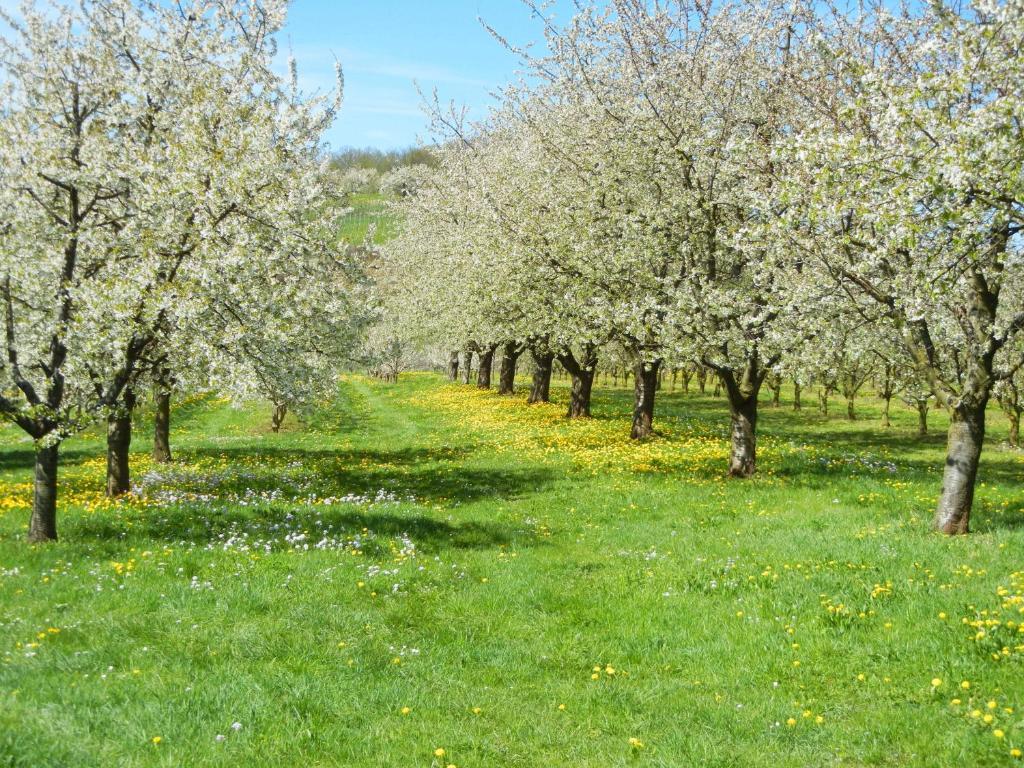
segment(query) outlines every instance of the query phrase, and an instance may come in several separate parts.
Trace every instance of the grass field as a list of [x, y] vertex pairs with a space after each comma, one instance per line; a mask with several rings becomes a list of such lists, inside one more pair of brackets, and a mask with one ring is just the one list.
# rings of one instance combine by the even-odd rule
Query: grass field
[[597, 389], [595, 420], [562, 420], [565, 390], [547, 407], [446, 384], [432, 374], [410, 374], [394, 387], [354, 377], [307, 423], [270, 435], [268, 407], [236, 409], [210, 399], [187, 402], [175, 412], [176, 464], [162, 469], [148, 463], [146, 425], [140, 425], [134, 468], [137, 496], [114, 504], [102, 498], [103, 457], [98, 433], [72, 440], [64, 451], [59, 543], [31, 548], [25, 542], [32, 447], [11, 427], [0, 428], [0, 766], [459, 766], [1024, 766], [1013, 752], [1024, 747], [1024, 456], [999, 446], [1006, 424], [993, 412], [971, 537], [947, 538], [929, 531], [943, 453], [943, 416], [933, 414], [934, 437], [916, 438], [916, 414], [899, 408], [892, 430], [878, 428], [876, 403], [865, 398], [857, 423], [804, 410], [763, 408], [758, 479], [725, 480], [727, 420], [724, 400], [663, 392], [657, 405], [657, 438], [641, 446], [628, 443], [629, 392]]
[[340, 231], [341, 238], [350, 243], [360, 245], [365, 241], [371, 225], [375, 226], [373, 244], [382, 245], [395, 235], [395, 217], [387, 208], [387, 198], [382, 195], [366, 193], [354, 193], [349, 196], [348, 203], [352, 210], [342, 221]]

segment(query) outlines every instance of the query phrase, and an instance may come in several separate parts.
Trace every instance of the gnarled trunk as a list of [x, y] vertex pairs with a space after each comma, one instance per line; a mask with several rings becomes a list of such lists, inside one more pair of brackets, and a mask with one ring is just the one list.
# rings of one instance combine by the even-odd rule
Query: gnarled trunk
[[477, 387], [481, 389], [490, 389], [491, 383], [491, 371], [493, 363], [493, 358], [497, 345], [488, 345], [479, 351], [479, 367], [477, 379]]
[[586, 344], [583, 349], [581, 359], [577, 360], [572, 351], [566, 350], [556, 356], [558, 360], [571, 377], [570, 400], [567, 414], [568, 418], [589, 418], [591, 414], [591, 401], [592, 387], [597, 363], [596, 348], [590, 344]]
[[771, 407], [777, 408], [780, 407], [780, 403], [782, 383], [781, 377], [777, 375], [773, 375], [769, 380], [769, 388], [772, 394], [770, 403]]
[[516, 341], [507, 341], [502, 348], [502, 355], [499, 378], [498, 394], [502, 395], [514, 393], [514, 384], [518, 359], [522, 351], [522, 349]]
[[657, 383], [662, 361], [659, 359], [651, 362], [639, 361], [635, 367], [634, 374], [634, 406], [631, 433], [631, 439], [643, 439], [649, 437], [653, 431], [653, 424], [655, 397]]
[[947, 446], [947, 455], [943, 478], [943, 484], [936, 511], [935, 528], [947, 534], [966, 534], [969, 530], [969, 523], [980, 456], [982, 451], [985, 429], [985, 407], [988, 402], [984, 400], [974, 407], [960, 405], [952, 409]]
[[918, 415], [918, 436], [922, 437], [928, 435], [928, 424], [929, 402], [925, 399], [918, 399], [916, 402], [916, 408]]
[[288, 409], [287, 403], [275, 403], [272, 414], [271, 426], [273, 433], [278, 433], [287, 415]]
[[799, 382], [794, 381], [794, 391], [793, 410], [798, 411], [802, 409], [802, 403], [801, 398], [802, 388]]
[[1015, 411], [1008, 412], [1009, 426], [1008, 442], [1011, 447], [1016, 448], [1020, 448], [1020, 413]]
[[535, 365], [530, 394], [528, 400], [529, 404], [550, 402], [550, 386], [554, 357], [554, 353], [545, 348], [539, 349], [531, 346], [531, 352]]
[[449, 381], [454, 383], [458, 380], [459, 364], [459, 351], [452, 351], [449, 356], [447, 368], [447, 377]]
[[152, 457], [155, 463], [168, 463], [172, 461], [172, 456], [169, 437], [170, 425], [170, 406], [171, 398], [170, 393], [165, 391], [156, 393], [154, 401], [154, 439]]
[[171, 390], [170, 373], [165, 369], [160, 371], [160, 375], [154, 386], [154, 438], [152, 456], [155, 463], [168, 463], [172, 461], [169, 432], [170, 431]]
[[57, 483], [59, 444], [36, 448], [34, 471], [33, 500], [28, 537], [29, 542], [43, 542], [57, 539], [56, 518]]
[[124, 397], [124, 403], [108, 416], [107, 435], [106, 496], [113, 497], [122, 495], [130, 491], [130, 473], [129, 454], [132, 437], [132, 414], [136, 401], [134, 394], [126, 389]]
[[761, 367], [759, 357], [755, 352], [747, 359], [738, 379], [736, 370], [725, 368], [719, 369], [719, 378], [725, 388], [729, 403], [731, 422], [731, 450], [729, 476], [746, 478], [756, 474], [756, 434], [759, 392], [767, 372]]
[[750, 477], [756, 473], [756, 443], [757, 407], [757, 395], [733, 397], [730, 393], [731, 439], [731, 450], [729, 475], [735, 477]]
[[681, 369], [681, 375], [684, 395], [689, 393], [690, 382], [694, 374], [693, 369], [688, 366]]
[[462, 354], [462, 383], [468, 386], [471, 382], [471, 373], [473, 353], [473, 349], [465, 349]]

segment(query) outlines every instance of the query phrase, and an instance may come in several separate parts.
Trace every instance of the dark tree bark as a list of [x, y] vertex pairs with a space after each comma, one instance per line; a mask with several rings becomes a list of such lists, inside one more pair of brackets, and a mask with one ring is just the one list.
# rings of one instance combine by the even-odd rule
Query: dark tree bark
[[597, 366], [596, 346], [587, 343], [583, 348], [580, 359], [577, 359], [570, 349], [566, 349], [557, 355], [557, 359], [571, 377], [570, 401], [567, 416], [571, 418], [589, 418], [591, 414], [591, 398], [593, 381]]
[[106, 491], [107, 497], [117, 497], [130, 491], [130, 469], [129, 454], [132, 437], [132, 414], [137, 401], [131, 389], [126, 389], [123, 397], [124, 402], [108, 416], [107, 443]]
[[706, 395], [706, 387], [708, 374], [707, 369], [703, 366], [699, 366], [696, 371], [696, 375], [699, 393], [702, 395]]
[[800, 383], [794, 380], [794, 393], [793, 410], [798, 411], [802, 410], [802, 403], [801, 398], [802, 388]]
[[634, 370], [634, 406], [631, 433], [631, 439], [645, 439], [653, 433], [653, 424], [656, 388], [662, 361], [659, 359], [651, 362], [639, 361]]
[[680, 375], [682, 380], [683, 390], [684, 394], [688, 394], [691, 380], [692, 380], [694, 373], [693, 369], [689, 366], [685, 366], [680, 371]]
[[1021, 414], [1017, 412], [1008, 412], [1009, 426], [1008, 441], [1010, 446], [1014, 448], [1020, 448], [1020, 418]]
[[782, 377], [776, 374], [768, 378], [768, 384], [772, 395], [770, 403], [771, 407], [777, 408], [780, 407], [781, 390], [782, 386]]
[[969, 521], [980, 457], [984, 440], [986, 399], [974, 407], [962, 406], [953, 408], [948, 436], [946, 461], [943, 478], [943, 483], [935, 518], [935, 528], [947, 534], [965, 534], [969, 532]]
[[287, 403], [274, 403], [271, 422], [271, 428], [274, 433], [278, 433], [287, 415], [288, 409]]
[[33, 502], [28, 536], [28, 540], [33, 543], [57, 540], [56, 515], [57, 484], [59, 444], [45, 447], [37, 447], [35, 456], [34, 475]]
[[505, 342], [502, 348], [502, 355], [500, 368], [498, 394], [505, 395], [514, 393], [514, 385], [518, 359], [523, 350], [522, 346], [517, 342], [513, 340]]
[[459, 351], [452, 351], [450, 354], [447, 369], [447, 375], [448, 381], [453, 382], [453, 383], [458, 381], [459, 366]]
[[477, 379], [477, 387], [481, 389], [490, 389], [491, 385], [491, 375], [494, 353], [498, 346], [493, 344], [483, 347], [479, 352], [479, 367]]
[[555, 354], [544, 344], [536, 344], [530, 346], [530, 352], [535, 364], [531, 389], [528, 400], [529, 404], [550, 402], [550, 384]]
[[726, 390], [730, 408], [731, 424], [731, 451], [729, 476], [746, 478], [754, 475], [756, 471], [756, 431], [758, 415], [758, 398], [760, 389], [768, 372], [768, 365], [762, 369], [758, 355], [754, 353], [747, 360], [742, 370], [737, 371], [730, 368], [718, 368], [719, 378]]
[[471, 382], [471, 375], [473, 352], [472, 348], [466, 348], [462, 354], [462, 383], [468, 386]]
[[170, 429], [170, 408], [171, 396], [169, 391], [158, 391], [154, 398], [154, 441], [152, 457], [156, 463], [168, 463], [172, 461], [169, 435]]

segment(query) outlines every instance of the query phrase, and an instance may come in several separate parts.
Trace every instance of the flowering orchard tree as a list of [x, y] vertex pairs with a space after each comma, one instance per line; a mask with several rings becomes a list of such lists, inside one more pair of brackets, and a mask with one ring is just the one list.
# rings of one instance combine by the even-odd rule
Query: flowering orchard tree
[[304, 102], [271, 72], [272, 36], [284, 20], [284, 0], [228, 5], [210, 0], [165, 5], [124, 0], [88, 0], [75, 10], [56, 2], [43, 12], [24, 5], [21, 20], [5, 18], [12, 31], [0, 44], [0, 79], [5, 94], [0, 119], [0, 285], [3, 291], [5, 356], [0, 371], [0, 412], [37, 440], [35, 484], [29, 539], [35, 541], [56, 538], [56, 474], [60, 441], [107, 410], [125, 406], [124, 394], [142, 372], [162, 363], [161, 339], [200, 320], [214, 297], [247, 296], [254, 276], [264, 276], [261, 286], [275, 286], [291, 268], [295, 249], [286, 238], [278, 249], [261, 248], [269, 231], [283, 232], [294, 223], [298, 191], [308, 179], [309, 157], [337, 104]]
[[986, 409], [1001, 372], [997, 359], [1024, 331], [1024, 313], [1013, 298], [1024, 292], [1020, 234], [1024, 221], [1024, 176], [1013, 170], [1024, 166], [1020, 127], [1024, 118], [1024, 17], [1017, 3], [978, 3], [970, 7], [937, 2], [894, 16], [879, 5], [863, 18], [851, 19], [839, 13], [816, 34], [817, 72], [806, 81], [807, 113], [815, 115], [816, 125], [795, 138], [792, 149], [807, 171], [793, 176], [790, 216], [792, 231], [807, 233], [802, 249], [810, 268], [856, 302], [872, 301], [939, 402], [951, 412], [948, 451], [934, 525], [949, 534], [967, 533], [985, 427]]
[[631, 352], [635, 367], [634, 437], [645, 437], [652, 429], [655, 385], [664, 360], [687, 362], [696, 359], [718, 374], [728, 392], [733, 431], [730, 474], [747, 477], [756, 470], [757, 395], [770, 368], [806, 337], [806, 319], [823, 297], [805, 293], [794, 300], [800, 263], [777, 235], [781, 170], [773, 160], [774, 149], [802, 125], [803, 116], [788, 93], [789, 70], [803, 65], [796, 30], [804, 12], [790, 3], [704, 5], [685, 2], [649, 4], [622, 1], [611, 10], [584, 9], [564, 31], [549, 25], [549, 56], [530, 60], [539, 85], [510, 92], [516, 110], [544, 153], [551, 184], [567, 186], [557, 211], [573, 230], [568, 240], [577, 246], [560, 268], [575, 271], [602, 315], [608, 336]]

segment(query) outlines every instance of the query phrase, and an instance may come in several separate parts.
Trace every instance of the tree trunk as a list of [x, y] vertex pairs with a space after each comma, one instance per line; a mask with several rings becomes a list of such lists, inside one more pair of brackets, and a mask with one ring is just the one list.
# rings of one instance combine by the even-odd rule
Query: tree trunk
[[508, 341], [503, 346], [503, 351], [500, 369], [498, 394], [505, 395], [514, 393], [514, 384], [518, 359], [521, 353], [521, 349], [516, 341]]
[[729, 369], [719, 370], [719, 379], [725, 387], [730, 407], [731, 425], [731, 451], [729, 476], [746, 478], [753, 476], [756, 470], [756, 430], [758, 414], [758, 400], [760, 388], [767, 372], [761, 369], [758, 356], [755, 351], [746, 362], [741, 377], [737, 380], [736, 371]]
[[115, 498], [130, 491], [130, 471], [129, 454], [132, 437], [132, 414], [136, 400], [133, 393], [126, 389], [124, 397], [124, 404], [108, 416], [106, 482], [106, 496]]
[[757, 409], [757, 396], [749, 397], [734, 397], [730, 395], [731, 435], [731, 452], [729, 476], [746, 478], [754, 475], [756, 470], [756, 439]]
[[1020, 448], [1020, 442], [1019, 432], [1020, 422], [1020, 411], [1007, 411], [1009, 422], [1009, 430], [1008, 441], [1010, 446], [1014, 448]]
[[916, 404], [919, 420], [918, 435], [922, 437], [928, 435], [928, 420], [929, 404], [927, 400], [918, 400]]
[[37, 447], [35, 458], [33, 496], [33, 503], [28, 536], [28, 540], [32, 543], [57, 540], [56, 518], [57, 480], [59, 444], [46, 447]]
[[852, 394], [846, 394], [847, 412], [847, 419], [850, 421], [856, 421], [855, 402], [855, 396]]
[[699, 393], [702, 395], [706, 394], [707, 375], [707, 370], [702, 366], [696, 370], [696, 375]]
[[883, 404], [882, 415], [882, 425], [885, 429], [891, 427], [890, 410], [892, 394], [890, 393], [882, 395]]
[[170, 384], [157, 381], [154, 390], [154, 439], [152, 457], [155, 463], [168, 463], [172, 461], [169, 433], [170, 429], [170, 409], [171, 399]]
[[820, 413], [825, 416], [828, 416], [829, 394], [828, 389], [822, 388], [818, 390], [819, 406]]
[[535, 363], [531, 390], [528, 400], [529, 404], [550, 402], [550, 384], [554, 358], [554, 353], [545, 348], [545, 352], [531, 347], [531, 355]]
[[688, 367], [684, 367], [681, 372], [683, 390], [684, 394], [688, 394], [690, 384], [693, 374], [693, 370]]
[[653, 425], [655, 394], [662, 361], [660, 359], [652, 362], [641, 361], [636, 365], [634, 373], [634, 407], [631, 432], [631, 439], [643, 439], [649, 437], [653, 432]]
[[777, 376], [773, 376], [769, 384], [772, 395], [770, 403], [771, 407], [776, 408], [780, 407], [780, 403], [782, 383], [781, 377]]
[[571, 351], [567, 350], [557, 356], [558, 360], [571, 377], [570, 401], [567, 414], [568, 418], [589, 418], [591, 414], [591, 398], [592, 388], [597, 362], [595, 347], [589, 344], [584, 346], [581, 359], [577, 360]]
[[463, 350], [462, 373], [462, 383], [468, 386], [471, 382], [471, 373], [473, 353], [471, 349]]
[[985, 403], [984, 399], [980, 405], [973, 407], [962, 405], [952, 408], [947, 447], [947, 455], [942, 488], [935, 515], [935, 528], [947, 534], [966, 534], [969, 530], [969, 521], [980, 456], [982, 450], [985, 428]]
[[288, 409], [287, 403], [275, 403], [272, 414], [271, 428], [274, 433], [278, 433], [286, 417]]
[[802, 388], [799, 382], [794, 381], [794, 393], [793, 410], [798, 411], [802, 409], [801, 394]]
[[458, 378], [459, 364], [459, 351], [454, 351], [450, 353], [447, 369], [447, 377], [449, 382], [457, 382]]
[[490, 389], [491, 385], [491, 371], [493, 363], [493, 358], [497, 345], [489, 345], [479, 352], [479, 367], [477, 381], [477, 387], [481, 389]]

